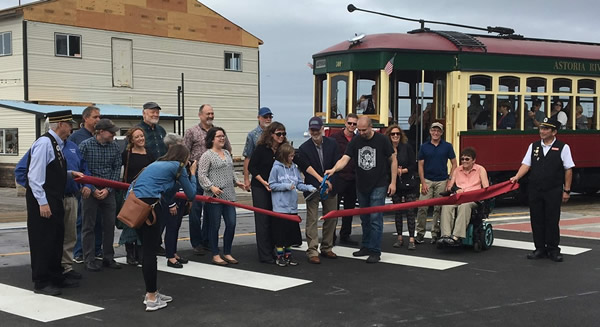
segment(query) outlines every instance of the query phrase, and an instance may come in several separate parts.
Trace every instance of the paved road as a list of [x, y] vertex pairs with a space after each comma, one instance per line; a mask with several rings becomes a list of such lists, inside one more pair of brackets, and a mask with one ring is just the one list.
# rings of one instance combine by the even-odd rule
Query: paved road
[[[175, 297], [166, 309], [153, 313], [144, 313], [142, 276], [139, 268], [128, 266], [121, 270], [89, 273], [76, 266], [84, 275], [80, 288], [66, 290], [61, 297], [46, 297], [30, 294], [31, 285], [26, 234], [18, 225], [0, 231], [0, 321], [7, 326], [38, 326], [43, 321], [56, 326], [155, 325], [167, 326], [197, 324], [204, 326], [447, 326], [528, 326], [537, 325], [560, 326], [597, 326], [600, 316], [596, 303], [600, 303], [600, 242], [599, 238], [562, 237], [565, 262], [557, 264], [547, 260], [530, 261], [525, 259], [532, 236], [526, 231], [527, 208], [505, 206], [496, 208], [491, 219], [497, 228], [515, 225], [524, 227], [495, 231], [496, 243], [490, 250], [478, 253], [466, 248], [439, 250], [428, 244], [421, 245], [414, 251], [393, 248], [393, 219], [386, 217], [382, 262], [374, 265], [365, 264], [363, 259], [344, 257], [334, 260], [323, 259], [321, 265], [308, 265], [301, 250], [295, 253], [301, 263], [298, 267], [281, 267], [257, 263], [251, 214], [240, 212], [233, 254], [242, 262], [234, 267], [217, 267], [209, 264], [209, 257], [191, 255], [185, 222], [181, 234], [180, 253], [193, 261], [180, 271], [162, 266], [159, 276], [160, 291]], [[597, 200], [576, 202], [563, 211], [564, 230], [595, 229], [600, 223], [589, 223], [598, 217]], [[343, 256], [354, 250], [338, 246], [334, 250]], [[159, 265], [164, 266], [165, 258], [159, 258]], [[353, 229], [356, 235], [360, 230], [358, 225]]]

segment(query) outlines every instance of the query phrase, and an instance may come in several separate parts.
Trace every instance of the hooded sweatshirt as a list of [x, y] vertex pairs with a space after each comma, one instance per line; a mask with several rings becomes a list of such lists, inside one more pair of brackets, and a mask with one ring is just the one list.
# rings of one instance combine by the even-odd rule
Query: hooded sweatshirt
[[[297, 207], [298, 199], [297, 191], [308, 192], [315, 190], [315, 186], [304, 184], [296, 164], [292, 164], [290, 167], [286, 167], [283, 163], [275, 160], [268, 181], [271, 192], [273, 211], [281, 213], [296, 214], [298, 211]], [[294, 185], [294, 189], [290, 189], [292, 185]]]

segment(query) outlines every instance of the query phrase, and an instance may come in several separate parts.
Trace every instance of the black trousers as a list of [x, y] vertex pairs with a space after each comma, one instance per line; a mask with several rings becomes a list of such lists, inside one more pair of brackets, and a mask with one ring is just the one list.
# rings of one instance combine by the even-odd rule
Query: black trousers
[[64, 280], [61, 263], [64, 237], [64, 211], [62, 199], [53, 199], [48, 196], [48, 200], [52, 214], [49, 218], [44, 218], [40, 216], [39, 204], [29, 188], [26, 193], [27, 215], [27, 225], [29, 241], [32, 272], [32, 278], [35, 288], [39, 289], [52, 284], [60, 284]]
[[[157, 291], [157, 261], [156, 257], [159, 245], [158, 241], [160, 237], [160, 221], [159, 221], [149, 227], [145, 222], [137, 231], [139, 236], [142, 241], [142, 251], [143, 255], [142, 264], [142, 271], [146, 289], [146, 292], [153, 293]], [[149, 204], [155, 203], [157, 199], [147, 198], [141, 198], [139, 199]], [[154, 209], [157, 213], [162, 210], [160, 202], [156, 204]], [[152, 222], [154, 218], [150, 212], [149, 218]], [[159, 219], [158, 213], [155, 219]]]
[[533, 237], [536, 250], [544, 250], [551, 254], [560, 254], [559, 244], [560, 240], [560, 231], [559, 227], [560, 215], [560, 211], [562, 200], [562, 186], [556, 187], [550, 190], [540, 191], [532, 187], [529, 193], [530, 217]]
[[[355, 180], [346, 180], [342, 178], [338, 177], [336, 181], [336, 190], [338, 197], [338, 211], [340, 206], [341, 200], [345, 201], [344, 202], [344, 209], [354, 209], [356, 205], [356, 187]], [[342, 239], [347, 238], [351, 235], [352, 227], [353, 216], [344, 216], [342, 219], [342, 223], [340, 233], [340, 238]]]
[[[259, 261], [263, 262], [273, 260], [274, 256], [274, 244], [271, 235], [270, 216], [255, 212], [254, 214], [255, 222], [256, 241]], [[265, 187], [261, 186], [251, 186], [253, 206], [268, 210], [272, 210], [272, 206], [271, 193], [267, 191]]]

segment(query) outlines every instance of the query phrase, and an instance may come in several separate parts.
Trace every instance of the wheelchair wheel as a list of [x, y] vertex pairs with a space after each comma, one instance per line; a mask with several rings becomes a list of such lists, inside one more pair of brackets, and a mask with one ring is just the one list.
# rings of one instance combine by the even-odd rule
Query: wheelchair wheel
[[493, 229], [491, 225], [487, 223], [485, 223], [483, 227], [483, 236], [481, 240], [482, 245], [482, 249], [486, 250], [490, 248], [492, 246], [494, 238], [493, 231]]

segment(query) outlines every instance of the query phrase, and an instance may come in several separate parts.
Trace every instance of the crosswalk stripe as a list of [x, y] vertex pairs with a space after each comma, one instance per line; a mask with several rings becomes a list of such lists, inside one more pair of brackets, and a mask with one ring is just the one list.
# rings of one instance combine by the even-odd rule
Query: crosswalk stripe
[[[255, 272], [230, 267], [232, 266], [224, 267], [218, 266], [211, 264], [205, 264], [191, 261], [182, 268], [171, 268], [166, 265], [166, 261], [163, 257], [159, 257], [158, 262], [158, 270], [164, 272], [176, 274], [230, 284], [272, 291], [279, 291], [313, 282], [308, 280]], [[122, 263], [126, 263], [126, 258], [117, 258], [116, 261]]]
[[[493, 242], [492, 247], [496, 246], [501, 247], [516, 249], [534, 251], [535, 247], [533, 242], [521, 241], [494, 238]], [[561, 254], [573, 255], [577, 255], [593, 250], [589, 248], [582, 248], [578, 247], [566, 246], [561, 245]], [[430, 232], [426, 232], [425, 237], [427, 238], [431, 238]], [[403, 235], [408, 236], [408, 232], [404, 232]]]
[[[531, 250], [531, 251], [535, 250], [534, 243], [530, 242], [510, 240], [504, 239], [499, 239], [495, 238], [492, 246], [497, 246], [516, 249]], [[585, 248], [566, 246], [561, 245], [561, 254], [574, 255], [578, 255], [592, 250], [589, 248]]]
[[[467, 263], [457, 261], [436, 259], [417, 256], [404, 255], [391, 253], [382, 252], [380, 262], [384, 263], [408, 266], [436, 270], [445, 270], [468, 264]], [[334, 251], [338, 257], [348, 258], [362, 260], [366, 260], [366, 257], [355, 257], [351, 254], [358, 249], [340, 246], [335, 246]], [[303, 242], [302, 246], [298, 248], [291, 248], [293, 249], [306, 251], [308, 247], [306, 242]]]
[[0, 284], [0, 310], [5, 312], [41, 322], [49, 322], [102, 310], [103, 308], [69, 300], [60, 297], [37, 294], [32, 291], [11, 286], [4, 284]]

